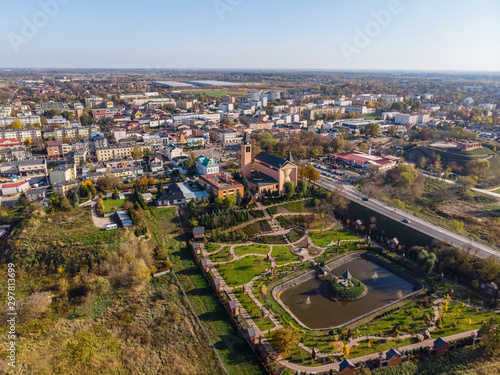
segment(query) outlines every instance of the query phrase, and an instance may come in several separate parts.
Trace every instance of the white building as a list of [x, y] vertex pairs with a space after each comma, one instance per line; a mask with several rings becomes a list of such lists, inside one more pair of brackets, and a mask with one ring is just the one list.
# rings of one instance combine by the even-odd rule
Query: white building
[[199, 156], [196, 160], [196, 167], [197, 173], [200, 175], [213, 174], [218, 174], [219, 172], [219, 166], [214, 159], [205, 157], [203, 156]]
[[364, 114], [368, 114], [373, 113], [377, 110], [375, 108], [364, 106], [349, 105], [345, 107], [345, 112], [354, 112]]

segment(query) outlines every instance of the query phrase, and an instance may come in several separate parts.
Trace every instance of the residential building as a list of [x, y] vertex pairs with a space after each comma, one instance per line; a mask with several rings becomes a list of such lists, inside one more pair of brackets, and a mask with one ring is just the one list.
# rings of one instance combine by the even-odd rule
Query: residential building
[[241, 134], [238, 132], [230, 130], [225, 130], [227, 131], [219, 131], [215, 133], [215, 135], [216, 141], [223, 145], [237, 144], [241, 142], [242, 138]]
[[151, 153], [151, 146], [147, 145], [136, 144], [136, 145], [123, 146], [115, 147], [109, 147], [96, 150], [96, 154], [98, 162], [102, 161], [113, 160], [119, 160], [133, 157], [132, 156], [132, 152], [136, 146], [140, 146], [141, 156], [145, 149], [149, 150]]
[[0, 138], [12, 139], [15, 138], [23, 142], [29, 138], [30, 140], [37, 139], [41, 138], [42, 136], [41, 130], [37, 128], [27, 128], [25, 129], [0, 129]]
[[73, 180], [69, 181], [63, 181], [57, 182], [53, 184], [53, 191], [56, 196], [61, 198], [66, 196], [68, 192], [78, 188], [79, 184], [77, 180]]
[[171, 160], [175, 158], [180, 158], [178, 157], [186, 156], [183, 151], [183, 149], [174, 145], [169, 145], [166, 149], [166, 155], [169, 160]]
[[38, 187], [40, 188], [35, 188], [31, 189], [26, 192], [26, 197], [31, 201], [37, 201], [43, 199], [47, 197], [47, 187]]
[[374, 107], [362, 106], [353, 105], [349, 105], [345, 107], [345, 112], [354, 112], [358, 113], [365, 114], [375, 113], [376, 109]]
[[62, 149], [62, 142], [58, 141], [47, 141], [46, 144], [47, 156], [50, 158], [56, 158], [64, 156]]
[[184, 196], [181, 190], [177, 184], [170, 184], [163, 192], [159, 197], [156, 202], [157, 206], [166, 206], [181, 205], [186, 203]]
[[244, 193], [244, 188], [242, 184], [229, 177], [223, 173], [217, 173], [215, 174], [210, 174], [200, 175], [198, 179], [199, 186], [206, 187], [208, 192], [209, 192], [216, 197], [224, 198], [228, 195], [238, 195], [238, 192], [242, 197]]
[[60, 165], [52, 169], [49, 173], [50, 180], [51, 184], [54, 184], [58, 182], [65, 181], [75, 180], [77, 175], [76, 172], [76, 166], [77, 165], [74, 164], [70, 165]]
[[211, 158], [208, 158], [203, 156], [199, 156], [196, 160], [196, 168], [198, 175], [218, 174], [219, 172], [219, 166], [215, 160]]
[[2, 195], [6, 195], [17, 194], [22, 192], [28, 190], [30, 186], [28, 181], [22, 181], [24, 182], [9, 183], [1, 185], [1, 189]]
[[13, 148], [17, 147], [21, 145], [21, 143], [18, 139], [14, 138], [12, 139], [0, 139], [0, 150], [8, 149], [9, 148]]
[[38, 159], [36, 160], [30, 160], [16, 161], [0, 163], [0, 175], [10, 177], [15, 175], [20, 176], [31, 176], [40, 175], [47, 176], [47, 165], [45, 159]]

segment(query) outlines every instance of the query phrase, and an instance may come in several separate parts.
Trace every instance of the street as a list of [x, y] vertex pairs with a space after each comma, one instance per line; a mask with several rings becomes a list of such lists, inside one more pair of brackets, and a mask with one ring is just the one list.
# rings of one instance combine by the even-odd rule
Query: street
[[492, 255], [500, 259], [500, 252], [497, 250], [466, 237], [426, 221], [405, 211], [389, 206], [375, 199], [371, 198], [368, 200], [361, 200], [366, 196], [358, 191], [351, 185], [335, 181], [331, 181], [323, 177], [316, 183], [329, 190], [336, 190], [341, 191], [343, 196], [394, 220], [401, 222], [406, 218], [411, 222], [406, 224], [412, 228], [436, 239], [457, 247], [464, 249], [470, 249], [475, 250], [478, 257], [487, 258]]

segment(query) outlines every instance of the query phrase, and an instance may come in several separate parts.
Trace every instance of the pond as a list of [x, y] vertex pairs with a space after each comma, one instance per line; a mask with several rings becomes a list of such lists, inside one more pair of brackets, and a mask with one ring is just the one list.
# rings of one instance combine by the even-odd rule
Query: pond
[[364, 283], [368, 290], [367, 295], [359, 300], [338, 302], [332, 301], [328, 288], [328, 282], [314, 278], [284, 291], [280, 296], [281, 300], [298, 319], [309, 328], [318, 329], [333, 327], [345, 324], [349, 321], [396, 300], [409, 294], [414, 290], [414, 285], [379, 265], [364, 259], [355, 259], [333, 270], [334, 275], [341, 276], [347, 268], [353, 277]]

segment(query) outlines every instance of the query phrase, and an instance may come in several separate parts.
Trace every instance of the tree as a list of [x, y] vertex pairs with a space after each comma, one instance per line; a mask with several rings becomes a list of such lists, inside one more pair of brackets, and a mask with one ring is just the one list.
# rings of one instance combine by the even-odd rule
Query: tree
[[309, 164], [303, 167], [299, 167], [298, 172], [299, 177], [307, 179], [309, 182], [318, 180], [322, 177], [321, 176], [318, 170], [313, 166]]
[[274, 331], [272, 334], [271, 342], [274, 348], [284, 357], [288, 357], [295, 344], [295, 342], [299, 339], [299, 335], [298, 330], [292, 327], [286, 327], [288, 328], [283, 328], [279, 330]]
[[227, 195], [224, 199], [224, 205], [225, 205], [227, 209], [231, 209], [235, 207], [236, 203], [236, 197], [233, 195]]
[[487, 177], [487, 173], [490, 168], [490, 164], [489, 160], [482, 159], [474, 161], [474, 162], [468, 166], [470, 173], [478, 177], [479, 178], [483, 178]]
[[500, 353], [500, 316], [496, 315], [491, 318], [483, 325], [482, 330], [483, 334], [482, 339], [482, 343], [488, 353], [493, 355]]
[[[119, 187], [119, 186], [121, 182], [120, 178], [114, 176], [109, 170], [104, 173], [104, 177], [99, 178], [96, 183], [100, 190], [104, 191], [108, 191], [115, 188]], [[90, 186], [89, 189], [90, 191]]]
[[194, 174], [196, 171], [196, 158], [193, 153], [190, 153], [189, 159], [187, 161], [188, 171], [190, 174]]
[[334, 153], [337, 153], [343, 151], [346, 147], [347, 143], [342, 135], [343, 134], [338, 134], [332, 141], [330, 145], [331, 148]]
[[23, 125], [22, 127], [22, 122], [17, 118], [10, 124], [9, 128], [14, 129], [22, 129]]
[[426, 167], [427, 163], [427, 161], [425, 157], [421, 157], [418, 161], [417, 163], [417, 167], [421, 169], [424, 169]]
[[32, 142], [31, 138], [26, 138], [23, 143], [26, 147], [30, 147], [32, 143]]
[[144, 176], [143, 177], [135, 182], [134, 186], [134, 190], [137, 192], [142, 193], [146, 192], [147, 189], [149, 184], [148, 179], [148, 177]]
[[134, 159], [137, 159], [141, 157], [142, 153], [141, 154], [141, 149], [139, 145], [135, 145], [131, 153], [131, 157]]
[[391, 126], [388, 131], [388, 134], [391, 136], [395, 136], [396, 134], [396, 128], [395, 126]]
[[144, 286], [150, 281], [151, 277], [151, 272], [143, 259], [134, 259], [130, 266], [130, 275], [134, 284], [138, 286]]
[[473, 178], [469, 176], [461, 176], [457, 178], [457, 183], [460, 188], [460, 190], [463, 194], [464, 193], [468, 191], [473, 187], [474, 187], [476, 183], [474, 179], [475, 178]]
[[300, 179], [297, 184], [296, 191], [299, 196], [299, 198], [303, 198], [307, 193], [308, 185], [306, 180], [302, 179]]
[[371, 123], [367, 125], [366, 126], [363, 130], [363, 133], [369, 136], [373, 137], [379, 135], [380, 131], [380, 125], [375, 123]]
[[105, 210], [103, 200], [104, 199], [100, 198], [97, 201], [96, 208], [97, 214], [102, 216], [103, 215], [104, 215]]
[[219, 210], [221, 209], [224, 203], [223, 199], [219, 197], [217, 197], [214, 202], [215, 204], [216, 209]]
[[284, 188], [285, 196], [289, 199], [291, 199], [293, 197], [295, 188], [293, 182], [291, 181], [287, 181], [286, 183], [285, 181]]
[[350, 350], [348, 345], [346, 345], [348, 344], [344, 345], [343, 350], [344, 357], [348, 358], [350, 353]]
[[142, 157], [147, 157], [153, 154], [151, 150], [149, 148], [145, 147], [142, 151]]

